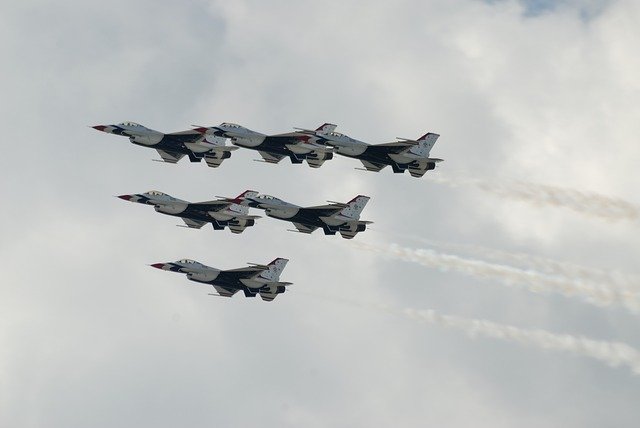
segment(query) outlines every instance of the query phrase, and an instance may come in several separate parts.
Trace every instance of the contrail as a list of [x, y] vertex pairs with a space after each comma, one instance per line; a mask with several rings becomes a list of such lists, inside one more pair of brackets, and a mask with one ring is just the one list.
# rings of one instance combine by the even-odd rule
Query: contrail
[[527, 201], [539, 205], [555, 206], [568, 208], [579, 213], [612, 221], [625, 220], [636, 221], [640, 220], [640, 207], [624, 200], [595, 193], [572, 189], [513, 180], [487, 180], [467, 178], [443, 177], [439, 175], [429, 177], [432, 181], [454, 187], [465, 185], [472, 185], [484, 191], [503, 197]]
[[385, 246], [354, 242], [355, 246], [359, 248], [445, 271], [452, 270], [479, 278], [483, 278], [497, 280], [508, 286], [521, 285], [533, 292], [558, 292], [568, 297], [581, 296], [589, 303], [599, 306], [608, 306], [618, 302], [631, 311], [640, 313], [640, 292], [636, 290], [622, 289], [617, 289], [601, 283], [595, 283], [572, 279], [557, 275], [550, 275], [530, 269], [521, 269], [516, 267], [467, 258], [439, 252], [432, 249], [414, 249], [392, 244]]
[[525, 329], [481, 319], [465, 318], [456, 316], [441, 314], [433, 310], [420, 310], [411, 308], [399, 309], [393, 309], [385, 305], [368, 304], [362, 301], [355, 301], [336, 296], [330, 296], [298, 291], [300, 293], [370, 309], [375, 309], [396, 315], [401, 315], [415, 321], [430, 324], [461, 331], [472, 337], [483, 337], [503, 340], [528, 346], [532, 346], [544, 349], [568, 352], [598, 360], [612, 367], [628, 366], [634, 374], [640, 375], [640, 351], [625, 343], [594, 340], [583, 336], [575, 336], [567, 334], [559, 334], [540, 329]]
[[442, 249], [470, 253], [475, 256], [503, 264], [508, 263], [519, 265], [525, 269], [532, 269], [548, 274], [572, 278], [594, 283], [606, 283], [614, 287], [630, 291], [640, 291], [640, 276], [636, 274], [631, 274], [615, 270], [605, 270], [557, 260], [524, 253], [509, 252], [483, 246], [476, 245], [442, 242], [421, 238], [411, 235], [402, 235], [402, 236]]
[[612, 367], [618, 367], [624, 365], [628, 366], [636, 376], [640, 373], [640, 351], [624, 343], [593, 340], [582, 336], [574, 336], [566, 334], [557, 334], [539, 329], [522, 329], [514, 326], [501, 324], [481, 319], [470, 319], [440, 314], [432, 310], [419, 310], [408, 308], [401, 311], [403, 315], [413, 320], [441, 326], [462, 331], [473, 337], [480, 336], [504, 340], [537, 347], [544, 349], [550, 349], [568, 352], [596, 359], [603, 362]]

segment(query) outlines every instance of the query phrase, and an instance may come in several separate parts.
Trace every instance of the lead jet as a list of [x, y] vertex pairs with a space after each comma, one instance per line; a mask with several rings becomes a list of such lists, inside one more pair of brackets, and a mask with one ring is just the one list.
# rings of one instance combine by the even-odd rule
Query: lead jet
[[134, 144], [155, 149], [161, 157], [163, 162], [175, 164], [186, 155], [193, 162], [199, 162], [204, 159], [207, 165], [214, 168], [220, 166], [223, 160], [230, 157], [232, 152], [238, 147], [226, 146], [224, 138], [217, 137], [210, 133], [207, 133], [206, 128], [201, 128], [166, 134], [145, 127], [133, 122], [124, 122], [116, 125], [101, 125], [93, 126], [94, 129], [108, 133], [129, 137], [130, 142]]
[[[301, 164], [305, 159], [310, 167], [319, 168], [327, 160], [332, 159], [334, 149], [318, 142], [322, 139], [308, 133], [298, 131], [274, 135], [266, 135], [232, 123], [222, 123], [221, 125], [209, 128], [198, 128], [204, 132], [210, 132], [217, 136], [231, 139], [232, 143], [237, 146], [258, 151], [264, 162], [275, 164], [279, 162], [288, 156], [293, 164]], [[336, 125], [326, 123], [317, 128], [314, 132], [328, 133], [335, 129]]]
[[323, 143], [335, 147], [338, 154], [348, 157], [359, 159], [367, 171], [378, 172], [390, 164], [394, 173], [404, 173], [407, 169], [412, 177], [421, 177], [429, 170], [435, 169], [437, 163], [442, 162], [443, 159], [431, 158], [429, 154], [440, 134], [427, 133], [416, 140], [401, 138], [394, 142], [382, 144], [368, 144], [332, 130], [328, 132], [324, 131], [314, 131], [297, 128], [301, 132], [313, 135], [319, 139], [319, 143]]
[[327, 201], [331, 204], [321, 206], [305, 207], [298, 206], [269, 195], [245, 196], [241, 204], [265, 210], [266, 215], [278, 219], [292, 222], [296, 229], [291, 231], [309, 234], [321, 227], [326, 235], [335, 235], [337, 231], [346, 239], [352, 239], [358, 232], [366, 231], [366, 225], [372, 222], [359, 220], [360, 214], [370, 199], [366, 196], [359, 195], [347, 203]]
[[185, 227], [198, 229], [210, 222], [215, 230], [222, 230], [227, 226], [232, 233], [241, 234], [246, 228], [254, 225], [256, 219], [261, 216], [248, 215], [248, 207], [240, 204], [246, 196], [257, 196], [258, 192], [247, 190], [235, 198], [222, 198], [217, 200], [193, 203], [176, 198], [158, 191], [151, 191], [141, 194], [120, 195], [118, 198], [129, 201], [153, 206], [157, 212], [182, 218], [186, 225]]
[[288, 285], [293, 283], [279, 281], [280, 275], [289, 260], [281, 258], [277, 258], [267, 265], [249, 263], [248, 267], [229, 270], [220, 270], [189, 259], [185, 259], [174, 262], [152, 264], [151, 266], [159, 269], [186, 274], [188, 279], [196, 282], [213, 285], [219, 296], [226, 297], [232, 297], [237, 291], [243, 291], [246, 297], [255, 297], [258, 293], [264, 301], [272, 301], [277, 295], [285, 292]]

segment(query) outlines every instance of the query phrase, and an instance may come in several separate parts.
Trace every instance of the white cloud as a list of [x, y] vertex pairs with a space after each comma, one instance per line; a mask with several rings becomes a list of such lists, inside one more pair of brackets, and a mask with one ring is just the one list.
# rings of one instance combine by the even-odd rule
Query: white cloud
[[[285, 425], [351, 426], [498, 425], [635, 426], [637, 381], [624, 372], [584, 359], [482, 340], [473, 341], [449, 331], [316, 297], [325, 293], [404, 307], [432, 307], [444, 313], [619, 342], [640, 343], [635, 318], [623, 310], [596, 308], [560, 297], [534, 295], [468, 279], [362, 253], [339, 238], [288, 233], [286, 224], [265, 217], [242, 235], [174, 228], [175, 220], [111, 196], [156, 189], [197, 201], [254, 188], [303, 205], [349, 199], [359, 192], [373, 197], [363, 215], [376, 223], [358, 239], [363, 242], [410, 233], [420, 237], [527, 253], [600, 268], [637, 273], [638, 228], [630, 222], [611, 224], [554, 208], [543, 208], [486, 195], [468, 186], [453, 188], [384, 171], [375, 175], [353, 170], [356, 162], [339, 157], [316, 171], [304, 166], [258, 164], [253, 152], [239, 150], [217, 170], [190, 164], [162, 165], [147, 161], [155, 154], [86, 126], [130, 119], [166, 131], [230, 120], [267, 133], [332, 121], [346, 134], [374, 143], [435, 131], [442, 135], [432, 153], [446, 160], [431, 176], [471, 176], [490, 181], [500, 177], [621, 197], [637, 205], [638, 113], [637, 5], [632, 1], [569, 3], [535, 16], [526, 16], [521, 2], [438, 1], [390, 3], [257, 2], [130, 3], [22, 2], [7, 7], [0, 24], [4, 104], [0, 111], [4, 134], [0, 257], [3, 261], [0, 314], [5, 329], [0, 336], [0, 426], [112, 426], [127, 421], [136, 426]], [[270, 260], [277, 255], [292, 259], [282, 278], [296, 283], [272, 304], [235, 297], [232, 301], [208, 297], [209, 288], [188, 283], [184, 277], [151, 269], [145, 264], [188, 257], [225, 269]]]

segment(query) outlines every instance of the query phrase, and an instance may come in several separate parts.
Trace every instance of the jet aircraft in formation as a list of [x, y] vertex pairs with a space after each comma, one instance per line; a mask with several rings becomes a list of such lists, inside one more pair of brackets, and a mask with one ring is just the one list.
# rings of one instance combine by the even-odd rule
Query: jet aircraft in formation
[[[231, 156], [231, 151], [236, 150], [240, 147], [258, 151], [264, 162], [276, 164], [287, 157], [296, 165], [305, 161], [313, 168], [319, 168], [327, 160], [331, 160], [334, 153], [361, 161], [367, 171], [377, 172], [390, 165], [394, 173], [402, 173], [408, 170], [412, 177], [422, 177], [428, 170], [433, 170], [442, 159], [430, 157], [430, 152], [440, 135], [428, 132], [416, 140], [400, 138], [393, 142], [380, 144], [369, 144], [335, 131], [336, 124], [326, 123], [314, 130], [298, 128], [293, 132], [271, 135], [262, 134], [239, 125], [227, 122], [211, 127], [198, 127], [191, 130], [167, 134], [152, 130], [133, 122], [124, 122], [117, 125], [99, 125], [92, 128], [105, 132], [129, 137], [132, 143], [156, 149], [165, 163], [176, 163], [186, 155], [193, 163], [204, 159], [210, 167], [216, 167]], [[226, 138], [231, 139], [232, 146], [226, 146]]]
[[222, 198], [217, 200], [193, 203], [179, 199], [158, 191], [151, 191], [141, 194], [131, 194], [117, 196], [121, 199], [142, 204], [153, 205], [157, 212], [173, 216], [181, 217], [187, 227], [199, 229], [207, 223], [211, 223], [215, 230], [222, 230], [227, 226], [234, 234], [242, 233], [246, 228], [254, 225], [256, 219], [261, 216], [248, 215], [248, 206], [240, 204], [246, 196], [258, 196], [258, 192], [248, 190], [234, 198]]
[[[271, 135], [262, 134], [239, 125], [227, 122], [211, 127], [196, 127], [190, 130], [166, 134], [145, 127], [133, 122], [124, 122], [116, 125], [97, 125], [92, 128], [104, 132], [128, 137], [131, 143], [155, 149], [166, 163], [176, 163], [186, 155], [191, 162], [200, 162], [203, 158], [209, 167], [217, 167], [240, 147], [258, 151], [264, 162], [275, 164], [287, 157], [296, 165], [306, 161], [312, 168], [318, 168], [335, 153], [362, 161], [365, 170], [377, 172], [390, 165], [394, 173], [408, 172], [414, 177], [422, 177], [428, 170], [433, 170], [442, 159], [430, 157], [430, 151], [440, 135], [428, 132], [416, 140], [400, 138], [393, 142], [381, 144], [368, 144], [335, 131], [337, 125], [326, 123], [314, 130], [295, 128], [293, 132]], [[124, 200], [153, 206], [157, 212], [181, 218], [188, 228], [200, 228], [210, 222], [216, 231], [227, 227], [237, 235], [253, 225], [259, 216], [249, 215], [249, 208], [262, 209], [267, 216], [293, 223], [296, 232], [310, 234], [320, 227], [326, 235], [334, 235], [339, 232], [344, 239], [352, 239], [357, 233], [365, 231], [370, 221], [360, 220], [360, 215], [370, 198], [361, 194], [347, 203], [329, 201], [326, 205], [302, 207], [268, 195], [262, 195], [255, 191], [248, 190], [236, 197], [191, 203], [157, 191], [117, 196]], [[156, 268], [186, 274], [189, 280], [212, 285], [220, 296], [229, 297], [242, 290], [246, 297], [255, 297], [258, 293], [264, 301], [272, 301], [277, 295], [285, 292], [289, 282], [281, 282], [278, 278], [289, 260], [278, 258], [267, 265], [249, 263], [247, 267], [229, 270], [220, 270], [189, 259], [150, 265]], [[233, 146], [226, 146], [226, 139], [230, 139]]]
[[[222, 123], [221, 125], [209, 128], [199, 128], [205, 132], [210, 132], [219, 137], [229, 138], [237, 146], [258, 151], [264, 162], [276, 164], [288, 156], [293, 164], [298, 164], [306, 160], [310, 167], [319, 168], [327, 160], [333, 159], [333, 148], [316, 142], [320, 139], [312, 134], [297, 131], [293, 132], [273, 135], [266, 135], [232, 123]], [[325, 123], [314, 131], [325, 133], [333, 131], [337, 125]]]
[[369, 197], [361, 195], [357, 196], [347, 203], [331, 202], [327, 205], [307, 207], [301, 207], [269, 195], [248, 195], [243, 198], [242, 204], [265, 210], [267, 216], [286, 221], [292, 222], [296, 229], [291, 231], [309, 234], [321, 227], [326, 235], [335, 235], [337, 231], [346, 239], [351, 239], [359, 232], [366, 230], [366, 225], [372, 222], [359, 220], [360, 214], [370, 199]]
[[166, 134], [145, 127], [134, 122], [125, 122], [115, 125], [101, 125], [93, 126], [94, 129], [108, 133], [129, 137], [130, 142], [137, 145], [153, 148], [158, 152], [164, 162], [171, 163], [176, 163], [187, 154], [191, 162], [199, 162], [204, 159], [207, 165], [214, 168], [220, 166], [223, 160], [231, 157], [231, 152], [238, 149], [238, 147], [226, 146], [225, 138], [217, 137], [203, 129], [195, 129]]
[[399, 138], [395, 142], [379, 144], [369, 144], [352, 138], [346, 135], [333, 131], [317, 130], [313, 131], [301, 129], [300, 131], [316, 137], [319, 143], [323, 143], [336, 148], [336, 152], [343, 156], [357, 159], [361, 161], [367, 171], [377, 172], [390, 165], [395, 173], [402, 173], [408, 170], [413, 177], [421, 177], [429, 170], [435, 169], [437, 163], [442, 162], [442, 159], [429, 157], [430, 151], [440, 135], [433, 133], [427, 133], [415, 140], [403, 138]]
[[221, 230], [227, 227], [234, 233], [242, 233], [246, 227], [253, 226], [258, 216], [248, 214], [249, 207], [265, 210], [267, 216], [281, 220], [292, 222], [298, 232], [309, 234], [321, 227], [326, 235], [335, 235], [338, 231], [344, 239], [351, 239], [358, 233], [366, 230], [366, 225], [372, 222], [359, 220], [360, 215], [370, 198], [361, 194], [347, 203], [331, 202], [327, 205], [307, 207], [301, 207], [269, 195], [262, 195], [252, 190], [248, 190], [234, 198], [222, 198], [217, 200], [193, 203], [173, 197], [158, 191], [151, 191], [140, 194], [127, 194], [118, 196], [120, 199], [153, 206], [157, 212], [182, 218], [188, 228], [199, 228], [210, 222], [215, 230]]
[[281, 282], [279, 278], [289, 259], [277, 258], [267, 265], [249, 263], [247, 267], [229, 270], [222, 270], [207, 266], [194, 260], [186, 259], [174, 262], [152, 264], [151, 266], [159, 269], [186, 274], [189, 280], [212, 285], [220, 296], [230, 297], [239, 291], [243, 291], [246, 297], [255, 297], [258, 293], [264, 301], [272, 301], [277, 295], [286, 292], [286, 286], [293, 284], [289, 282]]

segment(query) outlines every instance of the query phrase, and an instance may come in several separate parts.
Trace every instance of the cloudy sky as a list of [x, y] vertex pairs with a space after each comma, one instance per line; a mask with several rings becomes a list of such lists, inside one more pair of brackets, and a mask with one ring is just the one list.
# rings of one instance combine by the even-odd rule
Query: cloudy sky
[[[638, 210], [640, 110], [640, 5], [635, 0], [447, 0], [375, 2], [269, 1], [16, 1], [4, 0], [0, 16], [1, 120], [4, 136], [0, 254], [0, 427], [391, 426], [638, 426], [640, 378], [637, 374], [640, 225]], [[268, 134], [333, 122], [344, 133], [375, 144], [432, 131], [442, 135], [431, 154], [446, 160], [423, 178], [358, 171], [356, 161], [340, 157], [315, 170], [303, 165], [255, 163], [256, 152], [239, 150], [217, 170], [198, 164], [165, 165], [149, 161], [157, 154], [88, 127], [131, 120], [168, 132], [231, 121]], [[176, 228], [177, 220], [112, 197], [153, 189], [194, 201], [255, 189], [305, 206], [347, 200], [360, 193], [372, 197], [361, 218], [376, 222], [351, 242], [317, 233], [310, 236], [285, 232], [289, 225], [266, 217], [242, 234]], [[257, 299], [209, 297], [210, 288], [146, 265], [188, 257], [222, 269], [267, 262], [278, 256], [291, 259], [281, 279], [295, 283], [271, 304]], [[426, 322], [405, 308], [437, 311]], [[533, 329], [564, 337], [549, 340], [531, 337]]]

